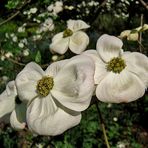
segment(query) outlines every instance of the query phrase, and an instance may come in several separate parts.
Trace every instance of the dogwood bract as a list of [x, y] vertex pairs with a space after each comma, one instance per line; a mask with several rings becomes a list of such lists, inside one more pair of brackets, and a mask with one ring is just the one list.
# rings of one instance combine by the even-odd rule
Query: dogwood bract
[[81, 111], [85, 110], [89, 106], [90, 102], [94, 89], [94, 82], [93, 78], [94, 72], [94, 63], [89, 57], [81, 55], [83, 56], [77, 56], [72, 58], [72, 59], [56, 62], [52, 64], [44, 71], [36, 64], [32, 62], [26, 65], [24, 69], [17, 75], [16, 80], [16, 84], [19, 98], [23, 101], [28, 103], [27, 114], [27, 123], [30, 130], [40, 135], [57, 135], [62, 133], [66, 130], [80, 123], [81, 117]]
[[50, 46], [50, 50], [60, 54], [64, 54], [68, 49], [69, 48], [73, 53], [78, 54], [82, 53], [86, 48], [89, 43], [89, 38], [85, 32], [84, 32], [80, 30], [85, 29], [91, 27], [84, 22], [85, 21], [79, 20], [69, 20], [67, 23], [67, 29], [64, 31], [57, 34], [53, 37], [52, 42]]
[[121, 40], [113, 36], [107, 35], [105, 34], [100, 37], [97, 42], [97, 51], [93, 50], [91, 50], [84, 52], [87, 55], [93, 58], [95, 62], [95, 68], [96, 66], [94, 78], [95, 80], [95, 84], [97, 84], [96, 91], [96, 95], [98, 99], [104, 102], [118, 103], [125, 102], [130, 102], [135, 100], [143, 96], [145, 92], [145, 90], [148, 86], [148, 58], [144, 55], [137, 52], [125, 52], [121, 49], [123, 44]]
[[[9, 118], [10, 120], [11, 126], [16, 129], [18, 130], [21, 129], [25, 128], [26, 123], [25, 122], [26, 105], [21, 103], [18, 99], [17, 96], [17, 91], [15, 86], [15, 82], [13, 81], [11, 81], [7, 84], [6, 89], [0, 96], [0, 118], [2, 118], [1, 122], [2, 120], [3, 122], [3, 118], [7, 117], [8, 120]], [[8, 117], [6, 116], [10, 116]], [[8, 122], [7, 120], [6, 122]]]

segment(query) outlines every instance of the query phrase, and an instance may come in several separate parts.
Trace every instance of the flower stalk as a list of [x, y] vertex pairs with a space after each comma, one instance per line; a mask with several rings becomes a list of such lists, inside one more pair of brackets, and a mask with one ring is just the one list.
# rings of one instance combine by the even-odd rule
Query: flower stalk
[[101, 127], [102, 129], [105, 142], [107, 148], [110, 148], [109, 141], [108, 143], [108, 138], [106, 132], [104, 121], [100, 110], [98, 104], [99, 103], [95, 103], [98, 113], [101, 124]]

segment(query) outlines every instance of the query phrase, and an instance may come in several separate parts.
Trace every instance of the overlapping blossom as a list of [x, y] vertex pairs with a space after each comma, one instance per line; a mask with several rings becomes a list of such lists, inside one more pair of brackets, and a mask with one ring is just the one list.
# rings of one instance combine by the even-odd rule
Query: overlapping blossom
[[[24, 129], [26, 124], [25, 121], [26, 107], [25, 103], [24, 105], [20, 100], [18, 100], [17, 96], [17, 92], [16, 88], [15, 83], [14, 81], [11, 81], [7, 84], [6, 89], [0, 96], [0, 117], [1, 121], [5, 121], [5, 122], [9, 123], [9, 118], [10, 120], [11, 126], [16, 129], [18, 130], [23, 129]], [[5, 120], [6, 119], [8, 120]]]
[[62, 54], [64, 54], [68, 49], [69, 48], [73, 53], [78, 54], [82, 53], [86, 48], [89, 43], [89, 38], [85, 32], [84, 32], [80, 30], [85, 29], [91, 27], [84, 22], [85, 21], [79, 20], [69, 20], [67, 23], [67, 29], [64, 31], [57, 34], [53, 37], [52, 42], [50, 46], [50, 50], [57, 53]]
[[57, 135], [62, 133], [66, 130], [80, 123], [81, 117], [81, 111], [85, 110], [89, 106], [94, 89], [94, 81], [93, 77], [94, 73], [94, 64], [92, 60], [86, 56], [81, 56], [77, 56], [69, 60], [65, 60], [53, 63], [44, 71], [36, 64], [32, 62], [26, 65], [26, 67], [17, 75], [16, 80], [16, 86], [18, 91], [18, 95], [20, 99], [28, 104], [26, 118], [29, 129], [34, 132], [40, 135]]
[[148, 86], [148, 58], [144, 55], [140, 53], [136, 52], [125, 52], [121, 49], [123, 44], [121, 40], [113, 36], [107, 35], [105, 34], [100, 37], [97, 42], [97, 51], [93, 50], [85, 51], [87, 52], [83, 53], [91, 57], [92, 57], [95, 62], [96, 68], [94, 77], [96, 86], [96, 95], [98, 99], [104, 102], [118, 103], [125, 102], [130, 102], [135, 100], [143, 96], [145, 92], [145, 90]]

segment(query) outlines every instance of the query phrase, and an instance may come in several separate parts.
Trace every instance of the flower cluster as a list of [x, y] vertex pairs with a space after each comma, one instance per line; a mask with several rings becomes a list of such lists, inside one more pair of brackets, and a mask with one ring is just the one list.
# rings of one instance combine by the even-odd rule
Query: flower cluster
[[148, 85], [148, 58], [143, 54], [136, 52], [124, 52], [122, 48], [123, 43], [119, 38], [105, 34], [100, 37], [97, 42], [96, 50], [88, 50], [84, 52], [89, 42], [88, 36], [80, 29], [85, 29], [89, 27], [86, 23], [80, 20], [69, 20], [66, 30], [54, 36], [49, 49], [60, 54], [64, 54], [69, 49], [73, 52], [81, 55], [77, 55], [71, 58], [55, 62], [49, 65], [45, 71], [37, 64], [33, 62], [27, 64], [21, 72], [17, 75], [15, 80], [11, 81], [7, 84], [6, 89], [0, 96], [0, 118], [4, 121], [8, 118], [12, 127], [18, 130], [28, 127], [32, 132], [41, 135], [48, 135], [53, 136], [58, 135], [71, 128], [79, 124], [81, 120], [81, 112], [85, 110], [89, 107], [91, 100], [94, 94], [101, 102], [116, 103], [125, 103], [133, 101], [143, 96]]

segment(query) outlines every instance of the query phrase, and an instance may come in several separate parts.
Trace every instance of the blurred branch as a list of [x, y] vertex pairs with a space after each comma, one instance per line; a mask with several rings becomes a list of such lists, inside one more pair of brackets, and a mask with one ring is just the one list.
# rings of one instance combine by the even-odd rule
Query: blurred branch
[[25, 66], [26, 64], [19, 62], [11, 58], [4, 55], [5, 58], [9, 61], [13, 63], [21, 66]]
[[[142, 30], [139, 34], [139, 41], [138, 39], [139, 46], [139, 50], [142, 54], [142, 45], [141, 47], [142, 43]], [[140, 25], [142, 28], [143, 26], [143, 14], [141, 14]]]
[[25, 6], [31, 2], [31, 0], [29, 0], [23, 4], [19, 9], [19, 10], [12, 15], [8, 18], [2, 22], [1, 21], [0, 26], [6, 23], [11, 20], [18, 15], [21, 11], [19, 11], [25, 7]]
[[143, 0], [139, 0], [144, 7], [148, 10], [148, 4]]
[[95, 103], [99, 116], [99, 118], [100, 120], [103, 133], [105, 142], [107, 148], [110, 148], [109, 141], [108, 143], [108, 138], [106, 133], [104, 121], [100, 110], [97, 102]]

